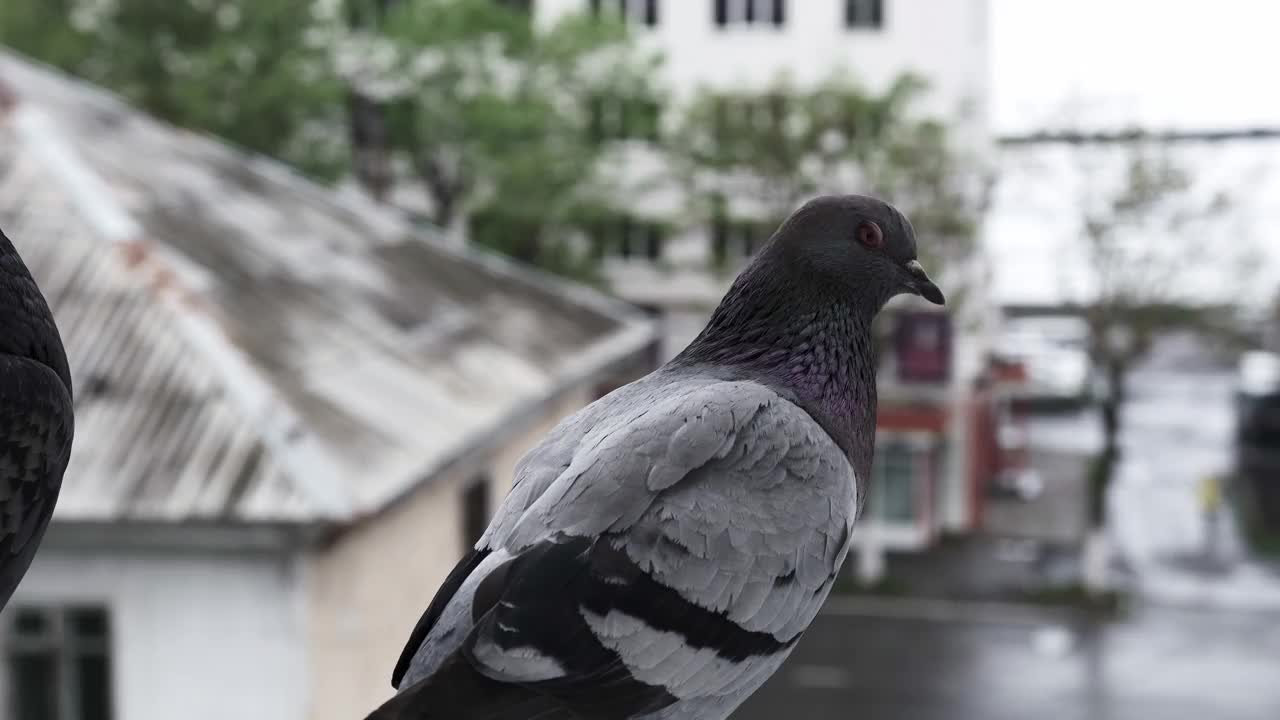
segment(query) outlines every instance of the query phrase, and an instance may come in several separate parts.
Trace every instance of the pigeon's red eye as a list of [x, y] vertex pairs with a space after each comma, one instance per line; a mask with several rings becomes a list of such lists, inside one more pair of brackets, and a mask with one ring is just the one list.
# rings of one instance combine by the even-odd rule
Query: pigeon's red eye
[[882, 231], [876, 223], [868, 221], [860, 225], [857, 232], [859, 242], [868, 248], [877, 249], [882, 248], [884, 241]]

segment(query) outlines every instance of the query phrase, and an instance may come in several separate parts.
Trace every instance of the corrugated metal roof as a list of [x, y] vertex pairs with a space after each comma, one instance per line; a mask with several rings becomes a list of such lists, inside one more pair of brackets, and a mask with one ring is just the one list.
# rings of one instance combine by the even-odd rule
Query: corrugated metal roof
[[289, 521], [340, 519], [375, 510], [398, 496], [511, 415], [578, 376], [635, 353], [652, 341], [652, 329], [640, 316], [593, 292], [569, 287], [494, 257], [416, 237], [405, 220], [359, 197], [341, 196], [314, 186], [276, 164], [150, 119], [98, 89], [0, 51], [0, 82], [17, 101], [0, 111], [0, 220], [49, 297], [69, 351], [77, 390], [77, 441], [58, 512], [58, 519]]

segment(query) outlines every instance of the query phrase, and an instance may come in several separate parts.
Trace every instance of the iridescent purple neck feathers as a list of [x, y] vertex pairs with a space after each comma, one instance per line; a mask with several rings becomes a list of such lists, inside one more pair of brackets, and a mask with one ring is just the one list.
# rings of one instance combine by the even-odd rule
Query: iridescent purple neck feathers
[[783, 287], [786, 279], [759, 277], [759, 284], [744, 275], [725, 298], [702, 333], [671, 364], [676, 367], [699, 368], [759, 381], [805, 409], [845, 452], [862, 482], [868, 477], [874, 444], [876, 405], [875, 359], [870, 326], [880, 303], [835, 299], [816, 285]]

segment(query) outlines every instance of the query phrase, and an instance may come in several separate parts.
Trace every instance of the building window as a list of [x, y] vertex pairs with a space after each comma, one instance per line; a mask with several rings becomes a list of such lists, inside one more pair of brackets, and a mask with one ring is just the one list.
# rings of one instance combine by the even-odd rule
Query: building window
[[873, 462], [871, 493], [868, 502], [875, 517], [885, 522], [898, 523], [913, 523], [916, 515], [917, 455], [909, 446], [900, 442], [890, 442], [876, 452]]
[[846, 0], [845, 7], [845, 18], [846, 26], [850, 28], [881, 28], [883, 24], [883, 0]]
[[346, 12], [346, 18], [350, 26], [360, 28], [379, 28], [388, 13], [399, 0], [348, 0], [344, 5]]
[[614, 96], [597, 95], [591, 97], [588, 102], [589, 120], [589, 133], [593, 142], [600, 142], [616, 140], [639, 140], [656, 141], [659, 136], [661, 109], [658, 103], [649, 99], [633, 98], [622, 98]]
[[786, 23], [786, 0], [713, 0], [713, 12], [715, 25], [722, 28], [731, 25], [770, 25], [781, 28]]
[[786, 97], [777, 93], [754, 97], [715, 97], [712, 102], [712, 131], [720, 152], [732, 157], [744, 154], [753, 155], [759, 152], [759, 143], [768, 142], [770, 137], [785, 135], [789, 114]]
[[894, 342], [899, 381], [938, 384], [949, 381], [952, 343], [950, 316], [944, 313], [926, 311], [922, 312], [902, 312], [897, 315]]
[[756, 221], [732, 219], [718, 212], [712, 222], [711, 232], [712, 256], [714, 263], [721, 266], [751, 257], [762, 248], [771, 235], [772, 231], [767, 223]]
[[113, 716], [111, 685], [110, 630], [107, 610], [99, 607], [44, 608], [16, 607], [5, 633], [5, 644], [11, 717], [22, 719], [55, 720], [111, 720]]
[[463, 541], [466, 548], [473, 548], [483, 535], [488, 526], [490, 518], [489, 495], [489, 482], [487, 477], [483, 476], [475, 479], [464, 492], [462, 498]]
[[533, 0], [498, 0], [499, 4], [503, 5], [512, 10], [526, 14], [531, 16], [533, 12]]
[[622, 215], [597, 221], [592, 229], [592, 241], [597, 257], [612, 257], [628, 259], [643, 259], [653, 261], [661, 260], [664, 235], [662, 227], [656, 223], [641, 220], [630, 216]]
[[659, 0], [590, 0], [590, 8], [593, 15], [598, 16], [603, 12], [609, 13], [629, 23], [637, 23], [652, 27], [657, 26], [659, 22]]

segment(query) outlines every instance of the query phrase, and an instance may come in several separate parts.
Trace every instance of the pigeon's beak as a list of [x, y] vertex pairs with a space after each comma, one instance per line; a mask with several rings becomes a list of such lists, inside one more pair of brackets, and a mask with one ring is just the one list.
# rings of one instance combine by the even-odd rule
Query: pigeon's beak
[[904, 265], [908, 276], [907, 285], [912, 292], [937, 305], [945, 305], [945, 298], [942, 292], [930, 279], [921, 265], [917, 260], [911, 260]]

